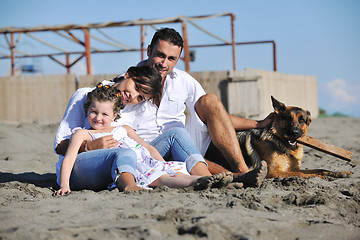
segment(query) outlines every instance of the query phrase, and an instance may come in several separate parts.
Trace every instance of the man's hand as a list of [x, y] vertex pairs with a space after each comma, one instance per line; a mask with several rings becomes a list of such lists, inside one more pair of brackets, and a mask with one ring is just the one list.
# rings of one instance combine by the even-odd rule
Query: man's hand
[[105, 149], [112, 148], [118, 145], [118, 141], [115, 140], [112, 135], [108, 135], [94, 140], [92, 141], [88, 141], [87, 144], [87, 150], [90, 151], [90, 150]]

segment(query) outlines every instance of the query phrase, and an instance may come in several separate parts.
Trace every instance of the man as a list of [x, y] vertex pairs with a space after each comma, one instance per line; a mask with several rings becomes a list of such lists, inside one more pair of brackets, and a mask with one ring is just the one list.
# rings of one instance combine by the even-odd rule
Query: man
[[[206, 94], [200, 84], [186, 72], [174, 68], [180, 58], [181, 53], [183, 46], [183, 40], [179, 33], [173, 29], [163, 28], [156, 32], [151, 43], [148, 47], [148, 59], [138, 64], [152, 66], [156, 68], [162, 76], [162, 98], [159, 104], [155, 104], [149, 101], [145, 101], [139, 104], [126, 106], [122, 112], [119, 124], [124, 124], [132, 126], [143, 140], [152, 144], [162, 153], [156, 140], [158, 136], [172, 128], [177, 127], [185, 127], [185, 116], [184, 112], [187, 107], [190, 112], [190, 116], [186, 127], [191, 136], [203, 156], [209, 146], [211, 139], [222, 152], [226, 159], [232, 166], [234, 172], [246, 173], [249, 171], [243, 159], [239, 145], [236, 138], [235, 129], [239, 130], [265, 126], [270, 120], [268, 118], [261, 122], [229, 116], [219, 99], [214, 94]], [[114, 147], [114, 141], [109, 137], [92, 141], [87, 142], [87, 150], [103, 149]], [[254, 185], [258, 184], [259, 177], [266, 166], [263, 165], [261, 169], [256, 170], [254, 174], [249, 174], [247, 178], [253, 178]], [[207, 175], [208, 171], [197, 171], [190, 174], [203, 175]], [[131, 182], [131, 178], [127, 178], [124, 182]], [[161, 155], [167, 155], [167, 152]]]
[[156, 106], [148, 102], [139, 105], [126, 107], [122, 113], [121, 122], [132, 126], [143, 139], [150, 142], [163, 132], [174, 127], [185, 126], [185, 116], [184, 112], [187, 107], [190, 112], [190, 116], [187, 123], [186, 128], [191, 135], [201, 153], [204, 155], [211, 141], [221, 152], [232, 168], [233, 172], [245, 173], [250, 172], [243, 158], [237, 138], [235, 130], [241, 130], [264, 127], [271, 122], [271, 114], [261, 122], [229, 115], [220, 100], [213, 94], [205, 94], [205, 92], [199, 83], [187, 73], [175, 68], [175, 66], [179, 60], [183, 46], [183, 40], [179, 33], [173, 29], [167, 28], [163, 28], [156, 32], [147, 50], [148, 59], [138, 64], [152, 66], [158, 70], [162, 76], [162, 98], [160, 103]]

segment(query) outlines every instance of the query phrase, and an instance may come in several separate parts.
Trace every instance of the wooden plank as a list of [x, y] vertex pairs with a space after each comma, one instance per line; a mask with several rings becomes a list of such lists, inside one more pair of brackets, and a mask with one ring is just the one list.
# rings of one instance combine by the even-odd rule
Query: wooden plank
[[299, 142], [299, 143], [312, 148], [331, 155], [347, 161], [351, 161], [351, 156], [352, 158], [353, 153], [349, 151], [335, 146], [316, 139], [309, 136], [304, 136], [296, 140]]

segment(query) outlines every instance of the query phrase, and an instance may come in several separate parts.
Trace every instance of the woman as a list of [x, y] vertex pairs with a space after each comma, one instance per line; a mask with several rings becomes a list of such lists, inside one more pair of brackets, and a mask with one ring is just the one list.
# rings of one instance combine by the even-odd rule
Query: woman
[[[83, 164], [75, 165], [70, 181], [74, 178], [89, 179], [86, 181], [76, 181], [75, 189], [88, 189], [97, 191], [105, 189], [113, 181], [114, 177], [120, 175], [117, 179], [119, 191], [136, 190], [142, 189], [135, 184], [134, 177], [131, 173], [135, 169], [136, 155], [131, 149], [108, 149], [116, 146], [119, 143], [110, 135], [92, 141], [84, 142], [80, 148], [80, 153], [77, 157], [76, 161]], [[142, 67], [130, 67], [124, 76], [115, 78], [112, 82], [106, 82], [121, 91], [122, 104], [137, 104], [144, 101], [153, 101], [155, 104], [161, 97], [161, 77], [159, 73], [151, 67], [144, 66]], [[55, 141], [55, 150], [60, 156], [56, 167], [58, 179], [60, 185], [60, 169], [73, 128], [90, 128], [83, 106], [88, 92], [92, 91], [95, 88], [84, 88], [76, 91], [70, 100], [62, 121], [59, 127]], [[207, 168], [205, 161], [191, 140], [185, 129], [179, 128], [163, 133], [161, 147], [167, 151], [171, 150], [174, 160], [180, 160], [185, 161], [187, 170], [191, 173], [195, 169], [203, 176], [207, 176], [211, 175]], [[80, 166], [81, 171], [76, 170]], [[181, 142], [186, 143], [185, 147]], [[114, 160], [121, 158], [121, 161]], [[88, 150], [101, 149], [94, 151]]]
[[[78, 152], [82, 142], [91, 140], [106, 135], [113, 135], [118, 142], [116, 148], [133, 150], [136, 154], [136, 168], [130, 172], [136, 180], [136, 185], [142, 188], [149, 189], [153, 187], [166, 186], [174, 188], [181, 188], [193, 186], [197, 189], [223, 186], [232, 181], [232, 177], [231, 173], [223, 173], [216, 175], [203, 177], [194, 175], [190, 175], [181, 171], [185, 169], [184, 162], [166, 162], [155, 148], [141, 139], [132, 128], [126, 125], [114, 127], [110, 124], [118, 117], [124, 98], [124, 93], [115, 87], [99, 84], [96, 89], [91, 92], [87, 95], [87, 100], [84, 106], [91, 128], [89, 129], [79, 129], [72, 135], [70, 143], [61, 166], [60, 177], [60, 188], [55, 195], [65, 195], [71, 192], [71, 189], [85, 189], [91, 186], [97, 185], [98, 180], [93, 173], [97, 176], [100, 168], [93, 164], [99, 160], [86, 158], [84, 159], [78, 159]], [[103, 178], [113, 182], [112, 186], [119, 186], [118, 179], [124, 171], [120, 169], [125, 158], [127, 161], [134, 160], [133, 155], [127, 155], [121, 154], [112, 159], [106, 160], [107, 163], [112, 165], [106, 168], [102, 167]], [[188, 141], [184, 139], [182, 143], [185, 147]], [[179, 160], [183, 161], [191, 155]], [[104, 162], [101, 158], [100, 162]]]

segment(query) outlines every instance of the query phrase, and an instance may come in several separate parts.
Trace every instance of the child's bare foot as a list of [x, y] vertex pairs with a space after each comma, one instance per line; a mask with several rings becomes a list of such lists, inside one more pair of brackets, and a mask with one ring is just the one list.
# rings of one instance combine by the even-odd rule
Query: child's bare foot
[[[121, 181], [117, 181], [116, 181], [115, 185], [114, 183], [109, 185], [108, 188], [110, 190], [117, 188], [120, 192], [133, 191], [146, 190], [136, 185], [135, 183], [127, 184]], [[119, 180], [119, 178], [117, 179]]]
[[[135, 191], [144, 190], [144, 189], [136, 185], [134, 177], [131, 173], [127, 172], [123, 172], [116, 180], [115, 185], [118, 189], [120, 192], [131, 191]], [[111, 189], [112, 185], [111, 187], [107, 187], [110, 189]]]
[[234, 176], [233, 182], [236, 182], [243, 183], [244, 188], [245, 187], [259, 187], [262, 182], [266, 176], [267, 174], [267, 164], [265, 161], [261, 161], [261, 166], [248, 172], [244, 174], [235, 173]]
[[215, 175], [209, 176], [205, 176], [198, 179], [194, 187], [195, 190], [203, 190], [211, 188], [219, 188], [228, 186], [233, 180], [233, 174], [229, 172], [224, 172]]
[[136, 185], [129, 185], [123, 188], [119, 188], [118, 186], [118, 188], [120, 192], [132, 191], [136, 191], [145, 190], [145, 189], [140, 187], [135, 184]]

